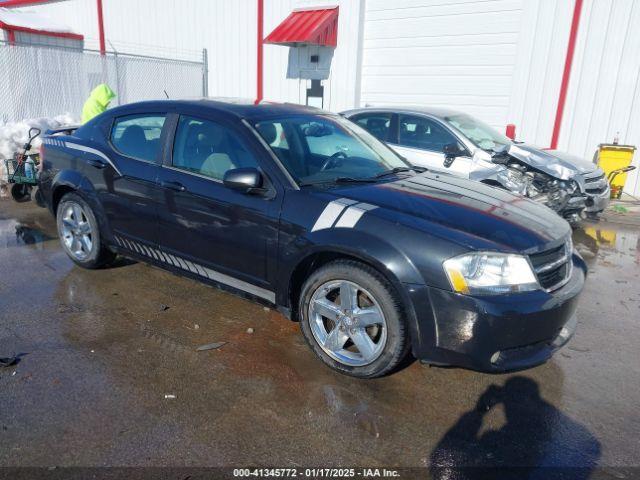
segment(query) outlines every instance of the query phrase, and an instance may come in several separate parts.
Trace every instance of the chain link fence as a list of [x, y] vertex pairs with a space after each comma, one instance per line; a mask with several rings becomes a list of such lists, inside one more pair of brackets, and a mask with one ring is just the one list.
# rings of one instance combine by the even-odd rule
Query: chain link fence
[[136, 101], [167, 98], [183, 98], [208, 96], [207, 80], [208, 76], [207, 53], [203, 50], [202, 61], [198, 62], [109, 52], [104, 55], [97, 51], [29, 44], [19, 44], [0, 41], [0, 124], [29, 118], [50, 117], [69, 112], [74, 118], [79, 119], [83, 105], [92, 89], [100, 83], [107, 83], [118, 95], [111, 105], [119, 105]]

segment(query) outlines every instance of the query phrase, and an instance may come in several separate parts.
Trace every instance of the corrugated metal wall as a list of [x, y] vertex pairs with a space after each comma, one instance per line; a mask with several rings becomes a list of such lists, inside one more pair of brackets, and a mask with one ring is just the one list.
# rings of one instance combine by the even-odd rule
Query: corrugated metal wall
[[[577, 43], [571, 82], [569, 87], [564, 119], [558, 147], [590, 158], [599, 143], [612, 141], [619, 131], [620, 143], [631, 144], [640, 147], [640, 2], [636, 0], [589, 0], [585, 2]], [[640, 178], [637, 168], [627, 180], [626, 191], [636, 196], [640, 195]], [[640, 153], [636, 152], [634, 163], [640, 169]]]
[[[392, 3], [385, 0], [367, 0], [363, 54], [362, 87], [361, 103], [375, 105], [440, 105], [460, 109], [478, 116], [502, 131], [508, 122], [516, 124], [518, 139], [545, 147], [550, 146], [575, 0], [397, 0]], [[640, 146], [640, 0], [585, 0], [558, 148], [591, 159], [599, 143], [611, 142], [618, 131], [621, 142]], [[640, 176], [635, 172], [626, 184], [628, 193], [640, 194]]]
[[517, 127], [517, 135], [519, 139], [544, 147], [550, 145], [553, 130], [573, 12], [574, 0], [528, 0], [523, 3], [520, 21], [518, 42], [510, 95], [507, 123], [514, 123]]
[[522, 12], [522, 0], [458, 1], [398, 0], [394, 2], [383, 0], [368, 0], [365, 25], [362, 80], [362, 104], [384, 104], [449, 106], [480, 116], [493, 125], [505, 125], [509, 117], [509, 106]]

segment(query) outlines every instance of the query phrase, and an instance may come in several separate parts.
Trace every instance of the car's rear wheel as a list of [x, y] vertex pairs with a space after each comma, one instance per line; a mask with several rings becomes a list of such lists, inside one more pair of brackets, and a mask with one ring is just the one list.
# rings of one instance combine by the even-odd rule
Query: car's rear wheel
[[330, 263], [313, 272], [304, 284], [300, 299], [299, 311], [302, 331], [313, 351], [328, 365], [339, 372], [362, 378], [372, 378], [388, 374], [404, 359], [408, 350], [408, 335], [400, 302], [394, 289], [385, 278], [374, 269], [359, 262], [348, 260], [339, 260]]
[[91, 208], [83, 198], [74, 193], [67, 193], [61, 200], [58, 206], [56, 216], [58, 231], [62, 246], [69, 257], [80, 266], [91, 269], [102, 267], [113, 261], [116, 255], [103, 244], [97, 220]]

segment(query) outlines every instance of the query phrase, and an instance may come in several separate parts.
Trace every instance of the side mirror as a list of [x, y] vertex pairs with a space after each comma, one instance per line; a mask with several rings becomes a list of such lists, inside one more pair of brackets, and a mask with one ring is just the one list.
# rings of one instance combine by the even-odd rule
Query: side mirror
[[450, 143], [443, 146], [443, 152], [445, 156], [444, 165], [446, 168], [450, 167], [453, 162], [457, 157], [461, 156], [466, 152], [456, 143]]
[[452, 143], [444, 145], [443, 149], [443, 153], [444, 153], [446, 157], [452, 157], [454, 158], [462, 155], [465, 153], [463, 149], [461, 149], [459, 145], [456, 143]]
[[227, 187], [231, 189], [240, 191], [244, 193], [254, 193], [262, 190], [263, 182], [263, 177], [259, 170], [255, 168], [238, 168], [236, 169], [228, 170], [223, 177], [223, 184]]

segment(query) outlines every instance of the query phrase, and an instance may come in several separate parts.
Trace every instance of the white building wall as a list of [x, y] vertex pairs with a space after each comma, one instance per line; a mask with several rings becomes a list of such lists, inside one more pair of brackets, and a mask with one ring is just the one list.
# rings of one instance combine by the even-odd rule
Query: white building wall
[[391, 2], [384, 0], [368, 0], [365, 18], [361, 104], [382, 105], [423, 105], [446, 106], [462, 110], [478, 116], [493, 125], [504, 126], [509, 118], [509, 107], [523, 5], [523, 0], [458, 1], [448, 0], [398, 0]]
[[571, 0], [399, 0], [392, 4], [383, 0], [368, 0], [365, 27], [362, 103], [375, 105], [388, 104], [408, 105], [415, 104], [452, 107], [475, 115], [503, 131], [507, 123], [516, 123], [519, 137], [532, 143], [548, 146], [551, 136], [570, 27], [573, 4]]
[[518, 42], [512, 81], [507, 121], [516, 125], [518, 139], [543, 147], [549, 147], [551, 140], [556, 113], [572, 19], [574, 2], [570, 0], [528, 0], [523, 3], [520, 21]]
[[[640, 148], [640, 27], [640, 2], [633, 0], [586, 0], [577, 43], [571, 80], [559, 142], [559, 148], [591, 158], [599, 143], [611, 142], [619, 132], [620, 144], [630, 144]], [[633, 195], [640, 196], [640, 178], [638, 174], [640, 152], [636, 152], [634, 160], [636, 170], [628, 177], [625, 190]]]
[[[372, 105], [430, 105], [451, 107], [476, 115], [502, 131], [509, 122], [516, 125], [518, 139], [544, 147], [550, 145], [554, 125], [575, 0], [397, 0], [392, 3], [385, 0], [367, 0], [364, 32], [361, 103]], [[620, 142], [640, 146], [640, 28], [640, 2], [636, 0], [585, 0], [558, 148], [591, 159], [599, 143], [611, 142], [619, 131]], [[640, 195], [640, 177], [636, 170], [627, 182], [627, 192]]]

